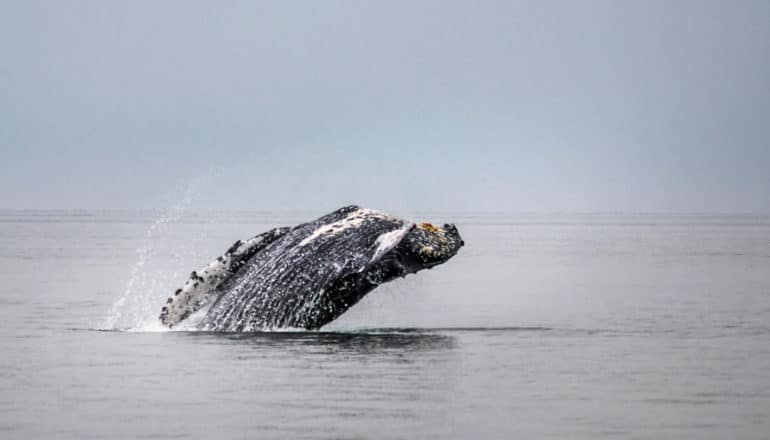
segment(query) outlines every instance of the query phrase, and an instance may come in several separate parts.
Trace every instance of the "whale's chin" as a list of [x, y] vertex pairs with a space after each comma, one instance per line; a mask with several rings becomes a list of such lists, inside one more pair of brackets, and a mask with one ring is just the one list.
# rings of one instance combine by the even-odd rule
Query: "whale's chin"
[[175, 327], [195, 313], [198, 329], [217, 331], [257, 331], [288, 328], [317, 329], [333, 321], [380, 284], [441, 264], [453, 257], [464, 244], [456, 227], [449, 224], [440, 227], [427, 223], [414, 223], [374, 210], [348, 205], [313, 221], [290, 227], [276, 228], [244, 241], [239, 240], [207, 266], [191, 273], [189, 280], [168, 299], [162, 309], [160, 319], [165, 326]]

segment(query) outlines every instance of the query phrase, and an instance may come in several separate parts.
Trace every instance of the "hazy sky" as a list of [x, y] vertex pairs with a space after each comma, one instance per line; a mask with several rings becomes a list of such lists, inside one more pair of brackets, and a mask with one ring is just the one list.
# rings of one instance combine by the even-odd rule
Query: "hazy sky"
[[766, 1], [668, 1], [448, 2], [362, 2], [20, 1], [0, 0], [0, 208], [114, 208], [163, 207], [177, 202], [192, 184], [194, 203], [200, 207], [258, 209], [331, 209], [349, 202], [394, 210], [590, 211], [770, 211], [770, 3]]

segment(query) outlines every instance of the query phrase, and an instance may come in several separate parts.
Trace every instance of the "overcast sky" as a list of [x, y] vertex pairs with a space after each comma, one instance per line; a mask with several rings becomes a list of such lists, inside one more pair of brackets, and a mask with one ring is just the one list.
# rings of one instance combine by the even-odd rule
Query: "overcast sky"
[[199, 207], [257, 209], [331, 209], [348, 202], [395, 210], [770, 212], [770, 1], [656, 1], [348, 2], [0, 1], [0, 208], [159, 208], [178, 202], [191, 187], [193, 203]]

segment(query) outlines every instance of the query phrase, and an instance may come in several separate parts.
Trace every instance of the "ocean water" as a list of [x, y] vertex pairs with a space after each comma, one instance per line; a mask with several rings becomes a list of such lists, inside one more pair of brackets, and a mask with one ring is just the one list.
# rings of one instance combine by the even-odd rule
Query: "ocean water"
[[235, 242], [270, 228], [315, 218], [321, 212], [191, 212], [180, 207], [165, 212], [103, 211], [0, 211], [0, 438], [260, 438], [337, 438], [744, 439], [770, 439], [770, 217], [741, 215], [678, 215], [406, 213], [411, 219], [456, 223], [467, 244], [454, 259], [439, 267], [380, 287], [323, 331], [240, 334], [165, 331], [155, 322], [164, 298], [189, 275]]

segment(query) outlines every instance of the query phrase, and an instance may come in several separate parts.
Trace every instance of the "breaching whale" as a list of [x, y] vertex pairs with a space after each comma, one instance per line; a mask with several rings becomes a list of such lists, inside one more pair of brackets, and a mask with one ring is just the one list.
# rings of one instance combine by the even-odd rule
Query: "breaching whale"
[[292, 227], [279, 227], [244, 241], [237, 241], [222, 255], [202, 269], [191, 273], [190, 279], [167, 300], [161, 311], [160, 320], [166, 326], [173, 327], [197, 312], [204, 314], [196, 326], [200, 330], [244, 332], [286, 328], [317, 329], [337, 318], [380, 284], [441, 264], [453, 257], [464, 244], [456, 227], [450, 223], [440, 227], [427, 223], [415, 223], [374, 210], [351, 205], [337, 210], [312, 221]]

